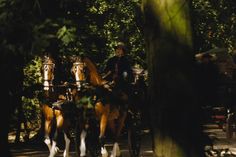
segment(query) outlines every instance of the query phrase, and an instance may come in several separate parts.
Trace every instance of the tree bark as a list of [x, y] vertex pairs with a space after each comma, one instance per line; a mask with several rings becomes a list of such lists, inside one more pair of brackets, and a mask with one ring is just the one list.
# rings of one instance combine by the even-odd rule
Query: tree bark
[[193, 76], [194, 60], [192, 46], [191, 22], [189, 14], [188, 1], [184, 0], [143, 0], [142, 9], [143, 9], [145, 26], [145, 37], [149, 78], [149, 89], [148, 89], [151, 119], [153, 135], [153, 148], [155, 156], [160, 157], [195, 157], [204, 156], [201, 141], [202, 137], [201, 130], [201, 124], [199, 118], [200, 114], [199, 113], [200, 108], [196, 102], [194, 82]]
[[2, 85], [0, 89], [0, 95], [1, 101], [0, 118], [1, 129], [0, 130], [0, 156], [9, 157], [11, 157], [11, 155], [8, 142], [8, 135], [10, 124], [9, 126], [10, 120], [10, 116], [13, 111], [14, 107], [12, 103], [12, 97], [10, 96], [9, 89], [9, 78], [10, 78], [7, 72], [7, 70], [9, 70], [5, 60], [7, 61], [8, 58], [4, 56], [1, 56], [0, 69], [2, 75], [0, 78]]

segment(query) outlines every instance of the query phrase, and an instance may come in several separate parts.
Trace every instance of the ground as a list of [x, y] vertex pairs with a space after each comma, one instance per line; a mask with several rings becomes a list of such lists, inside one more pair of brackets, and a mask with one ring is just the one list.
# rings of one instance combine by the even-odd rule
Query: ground
[[[220, 151], [222, 157], [224, 153], [228, 154], [227, 157], [235, 157], [236, 155], [236, 132], [232, 139], [228, 139], [227, 140], [225, 131], [216, 124], [212, 123], [211, 123], [204, 125], [204, 131], [212, 140], [213, 138], [213, 149], [209, 147], [205, 148], [210, 151], [208, 152], [207, 153], [208, 157], [212, 157], [217, 156], [216, 153]], [[42, 141], [26, 144], [22, 144], [14, 145], [16, 144], [11, 144], [11, 151], [13, 155], [13, 157], [43, 157], [47, 156], [49, 152], [48, 151], [46, 146]], [[152, 146], [151, 137], [150, 132], [147, 130], [143, 132], [142, 137], [142, 141], [141, 152], [140, 157], [153, 157]], [[128, 147], [127, 144], [127, 140], [123, 137], [120, 142], [121, 149], [122, 153], [122, 157], [129, 157]], [[72, 156], [70, 157], [74, 157], [76, 156], [72, 143], [71, 151], [70, 155]], [[108, 151], [112, 151], [112, 144], [109, 142], [110, 143], [106, 144]], [[63, 151], [61, 146], [61, 149], [57, 157], [62, 157]], [[227, 151], [228, 149], [228, 152], [224, 152]]]
[[[41, 141], [36, 142], [27, 144], [25, 144], [11, 145], [11, 151], [13, 155], [13, 157], [44, 157], [49, 155], [49, 150], [48, 152], [46, 145]], [[141, 152], [140, 156], [143, 157], [153, 157], [152, 147], [151, 142], [151, 138], [149, 130], [144, 130], [142, 134], [142, 141]], [[120, 145], [121, 149], [122, 157], [129, 157], [129, 153], [127, 144], [127, 140], [124, 138], [122, 138], [120, 142], [121, 142]], [[70, 156], [71, 157], [76, 157], [76, 155], [73, 146], [73, 142], [72, 144]], [[112, 150], [112, 145], [109, 141], [107, 145], [106, 143], [107, 150], [110, 151]], [[62, 157], [63, 155], [63, 151], [62, 148], [56, 157]]]
[[213, 138], [213, 151], [212, 148], [206, 147], [206, 149], [210, 149], [212, 154], [211, 156], [217, 156], [216, 154], [217, 152], [221, 152], [221, 156], [223, 157], [224, 155], [228, 157], [235, 157], [236, 155], [236, 136], [235, 136], [231, 139], [227, 139], [226, 136], [226, 132], [216, 124], [212, 123], [214, 124], [208, 124], [204, 125], [204, 131], [212, 140]]

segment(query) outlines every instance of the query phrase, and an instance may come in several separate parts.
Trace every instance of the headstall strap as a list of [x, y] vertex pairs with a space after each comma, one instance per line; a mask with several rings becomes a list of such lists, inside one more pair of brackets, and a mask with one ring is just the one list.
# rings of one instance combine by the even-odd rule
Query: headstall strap
[[[47, 91], [51, 89], [49, 88], [53, 86], [53, 83], [52, 83], [54, 79], [54, 71], [55, 65], [51, 59], [47, 56], [44, 57], [43, 68], [43, 82], [44, 90], [46, 90]], [[50, 75], [47, 73], [51, 72], [52, 74], [51, 73], [51, 78], [47, 75]]]
[[[43, 64], [42, 68], [43, 72], [43, 82], [44, 90], [49, 91], [47, 90], [51, 90], [54, 85], [53, 84], [54, 76], [54, 72], [55, 64], [52, 59], [48, 56], [44, 56]], [[86, 71], [85, 67], [86, 65], [80, 57], [75, 57], [72, 69], [70, 70], [74, 72], [75, 78], [75, 83], [77, 87], [77, 90], [80, 91], [86, 83], [85, 80], [86, 80], [86, 76], [85, 75]], [[79, 72], [81, 72], [82, 76], [80, 78], [79, 75], [80, 75]]]
[[[85, 72], [83, 67], [85, 66], [85, 62], [84, 64], [81, 60], [81, 58], [77, 58], [75, 62], [73, 64], [74, 70], [73, 68], [74, 72], [75, 73], [79, 72], [77, 71], [79, 70], [83, 72]], [[80, 80], [79, 76], [78, 76], [75, 74], [76, 83], [77, 87], [77, 90], [80, 91], [83, 85], [85, 80]]]

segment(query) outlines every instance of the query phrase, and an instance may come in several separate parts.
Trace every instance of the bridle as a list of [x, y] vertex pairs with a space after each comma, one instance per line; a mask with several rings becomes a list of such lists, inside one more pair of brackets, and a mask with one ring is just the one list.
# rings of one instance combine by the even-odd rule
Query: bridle
[[44, 59], [42, 70], [43, 70], [43, 82], [44, 90], [48, 91], [49, 90], [50, 90], [53, 85], [54, 75], [55, 62], [54, 64], [53, 62], [49, 56], [45, 56]]
[[81, 90], [81, 88], [86, 82], [86, 65], [79, 56], [78, 58], [77, 56], [75, 63], [74, 61], [73, 66], [71, 70], [75, 77], [76, 85], [78, 90]]

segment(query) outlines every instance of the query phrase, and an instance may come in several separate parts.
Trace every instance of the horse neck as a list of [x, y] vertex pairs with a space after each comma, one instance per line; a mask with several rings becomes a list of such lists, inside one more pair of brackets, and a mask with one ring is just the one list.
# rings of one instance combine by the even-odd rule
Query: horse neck
[[88, 79], [90, 79], [90, 83], [95, 86], [99, 86], [103, 84], [104, 81], [97, 71], [97, 70], [96, 66], [87, 58], [84, 58], [84, 62], [86, 63], [90, 74], [89, 73], [90, 78]]

